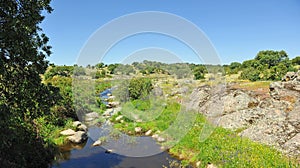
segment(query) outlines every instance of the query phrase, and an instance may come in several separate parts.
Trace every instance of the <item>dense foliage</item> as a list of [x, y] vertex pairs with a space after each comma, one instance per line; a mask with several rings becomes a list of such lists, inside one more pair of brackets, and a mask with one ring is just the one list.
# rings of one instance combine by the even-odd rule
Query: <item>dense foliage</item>
[[0, 4], [0, 99], [0, 130], [1, 134], [0, 139], [0, 157], [1, 167], [47, 167], [48, 162], [52, 157], [52, 152], [48, 152], [50, 148], [46, 148], [45, 144], [36, 128], [35, 120], [40, 117], [51, 113], [50, 109], [59, 99], [57, 91], [54, 87], [45, 85], [41, 81], [40, 74], [43, 74], [48, 66], [48, 62], [44, 59], [51, 54], [50, 48], [47, 44], [48, 40], [47, 36], [41, 32], [39, 25], [45, 17], [41, 15], [41, 11], [45, 10], [50, 13], [53, 9], [49, 6], [50, 0], [37, 0], [33, 1], [21, 0], [17, 1], [13, 0], [0, 1]]
[[240, 78], [243, 79], [247, 79], [252, 81], [263, 80], [280, 80], [288, 71], [292, 71], [296, 70], [293, 67], [292, 62], [288, 57], [287, 53], [284, 51], [279, 51], [268, 50], [264, 51], [260, 51], [254, 59], [245, 61], [242, 63], [241, 67], [242, 72]]
[[152, 82], [151, 79], [147, 78], [134, 78], [130, 80], [128, 88], [130, 98], [135, 100], [136, 99], [143, 99], [147, 97], [153, 88]]

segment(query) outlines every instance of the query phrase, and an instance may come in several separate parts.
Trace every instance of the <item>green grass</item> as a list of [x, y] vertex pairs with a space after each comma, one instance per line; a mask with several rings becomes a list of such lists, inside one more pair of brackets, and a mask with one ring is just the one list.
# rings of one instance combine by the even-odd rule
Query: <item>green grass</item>
[[72, 125], [73, 120], [69, 120], [65, 121], [65, 125], [60, 127], [60, 126], [53, 125], [52, 123], [47, 121], [47, 118], [43, 117], [41, 117], [36, 120], [36, 122], [39, 132], [40, 136], [44, 138], [44, 141], [49, 143], [50, 144], [61, 145], [65, 143], [65, 136], [61, 136], [60, 133], [62, 131], [69, 128], [74, 129]]
[[[180, 110], [180, 105], [177, 103], [168, 102], [166, 106], [162, 108], [157, 108], [157, 110], [161, 110], [162, 111], [157, 111], [151, 114], [152, 111], [151, 111], [148, 103], [143, 103], [140, 101], [135, 101], [132, 103], [126, 103], [122, 109], [121, 114], [126, 114], [130, 117], [125, 117], [124, 123], [115, 123], [115, 127], [125, 132], [130, 132], [134, 135], [134, 128], [136, 127], [140, 127], [142, 128], [142, 132], [145, 132], [151, 129], [153, 133], [154, 132], [158, 131], [162, 131], [168, 128], [172, 122], [176, 119], [177, 114]], [[142, 120], [144, 116], [147, 119], [151, 119], [151, 121], [143, 122], [134, 122], [129, 113], [126, 112], [131, 112], [135, 113], [141, 117]], [[120, 113], [112, 117], [112, 121], [116, 120], [115, 119]], [[155, 103], [151, 105], [155, 107]], [[159, 113], [161, 115], [156, 115]], [[135, 106], [135, 105], [139, 105], [140, 106]], [[145, 111], [142, 110], [144, 109]]]
[[217, 127], [209, 138], [202, 142], [199, 141], [199, 135], [201, 132], [204, 119], [203, 116], [199, 115], [196, 120], [196, 124], [189, 132], [180, 142], [170, 149], [170, 153], [176, 156], [180, 156], [184, 158], [188, 161], [192, 163], [201, 162], [201, 167], [206, 167], [207, 163], [212, 163], [220, 167], [295, 167], [299, 166], [299, 162], [297, 165], [296, 160], [290, 159], [282, 154], [274, 148], [261, 144], [252, 141], [246, 138], [238, 136], [237, 134], [229, 130], [223, 128]]
[[[286, 167], [299, 167], [299, 163], [296, 163], [296, 159], [291, 159], [285, 156], [275, 149], [265, 145], [254, 142], [244, 137], [237, 136], [237, 133], [223, 128], [210, 126], [209, 127], [214, 129], [213, 133], [208, 138], [203, 141], [200, 141], [200, 136], [202, 129], [206, 122], [206, 120], [203, 115], [197, 114], [194, 125], [184, 137], [168, 151], [173, 155], [183, 159], [182, 165], [186, 165], [189, 163], [193, 165], [198, 161], [202, 162], [201, 167], [206, 167], [209, 162], [219, 167]], [[151, 129], [153, 132], [167, 130], [174, 121], [179, 113], [181, 107], [178, 103], [168, 102], [167, 105], [159, 117], [152, 121], [139, 123], [129, 119], [125, 118], [123, 123], [116, 122], [114, 126], [121, 131], [134, 134], [134, 127], [141, 127], [143, 132]], [[120, 113], [111, 119], [113, 122]], [[147, 103], [142, 108], [147, 108]], [[166, 144], [173, 142], [166, 142]]]

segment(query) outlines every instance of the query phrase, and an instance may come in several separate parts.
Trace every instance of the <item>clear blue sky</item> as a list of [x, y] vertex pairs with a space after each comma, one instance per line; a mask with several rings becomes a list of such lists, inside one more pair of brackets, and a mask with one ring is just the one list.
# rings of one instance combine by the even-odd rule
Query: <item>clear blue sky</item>
[[[285, 50], [291, 59], [300, 55], [300, 0], [253, 0], [249, 1], [233, 0], [209, 0], [205, 1], [201, 0], [117, 0], [104, 1], [98, 0], [52, 0], [52, 6], [55, 10], [50, 14], [46, 14], [46, 18], [41, 26], [50, 39], [50, 44], [53, 48], [53, 54], [49, 58], [50, 62], [60, 65], [71, 65], [76, 63], [77, 57], [81, 49], [92, 34], [103, 25], [114, 19], [124, 15], [136, 12], [149, 11], [155, 11], [168, 12], [182, 17], [194, 23], [203, 31], [213, 44], [217, 51], [221, 59], [222, 63], [226, 64], [235, 61], [241, 62], [245, 60], [254, 58], [258, 51], [271, 49], [274, 50]], [[141, 37], [136, 36], [120, 42], [112, 51], [107, 54], [103, 61], [109, 63], [117, 62], [121, 60], [110, 58], [110, 55], [118, 56], [127, 55], [142, 48], [153, 47], [165, 48], [180, 55], [192, 53], [183, 47], [178, 47], [178, 42], [169, 39], [165, 37], [159, 37], [156, 35], [150, 36], [147, 34]], [[141, 40], [146, 42], [142, 45], [139, 43]], [[194, 61], [187, 59], [183, 61]], [[122, 46], [122, 42], [127, 44]]]

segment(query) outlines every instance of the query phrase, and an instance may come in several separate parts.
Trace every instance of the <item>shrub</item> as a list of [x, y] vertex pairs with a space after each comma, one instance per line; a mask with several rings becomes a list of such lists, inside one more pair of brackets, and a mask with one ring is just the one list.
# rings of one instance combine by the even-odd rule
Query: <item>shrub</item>
[[151, 79], [147, 78], [134, 78], [130, 80], [128, 89], [130, 98], [135, 100], [136, 99], [144, 99], [150, 92], [153, 88], [152, 82]]

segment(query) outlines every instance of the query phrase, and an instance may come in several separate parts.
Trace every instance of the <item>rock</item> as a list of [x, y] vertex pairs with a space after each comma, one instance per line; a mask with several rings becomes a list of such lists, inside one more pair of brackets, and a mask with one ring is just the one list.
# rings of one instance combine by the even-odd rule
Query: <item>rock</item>
[[294, 72], [287, 72], [286, 74], [282, 79], [282, 81], [289, 81], [294, 79], [294, 75], [297, 73]]
[[198, 108], [202, 106], [209, 100], [210, 96], [210, 88], [208, 86], [205, 86], [201, 87], [194, 89], [191, 95], [190, 96], [190, 100], [188, 105], [187, 103], [187, 107], [192, 108], [190, 109], [194, 109], [198, 111], [200, 109]]
[[70, 136], [75, 134], [75, 131], [71, 129], [67, 129], [67, 130], [62, 131], [61, 130], [60, 135], [66, 136]]
[[[269, 85], [269, 95], [265, 93], [262, 93], [263, 89], [259, 90], [257, 89], [253, 90], [239, 89], [235, 84], [225, 87], [221, 85], [211, 86], [202, 86], [194, 89], [189, 98], [190, 100], [182, 103], [189, 109], [193, 109], [205, 115], [208, 121], [214, 124], [233, 130], [239, 130], [239, 135], [264, 144], [270, 145], [281, 151], [293, 156], [298, 156], [300, 149], [299, 145], [300, 141], [300, 70], [296, 73], [287, 73], [282, 82], [274, 82]], [[151, 136], [155, 139], [161, 140], [158, 132]], [[211, 167], [215, 165], [209, 165], [207, 167]]]
[[165, 146], [161, 146], [160, 149], [160, 150], [165, 151], [166, 149], [166, 147]]
[[88, 118], [98, 118], [99, 116], [100, 115], [96, 112], [93, 112], [85, 114], [85, 117]]
[[87, 126], [83, 124], [80, 125], [76, 128], [80, 131], [82, 131], [87, 132], [88, 130]]
[[263, 119], [256, 123], [252, 125], [251, 126], [240, 133], [241, 136], [245, 136], [252, 140], [276, 147], [277, 149], [281, 149], [281, 145], [282, 145], [289, 139], [293, 136], [295, 135], [295, 131], [296, 131], [295, 127], [288, 123], [286, 119], [286, 114], [284, 111], [280, 110], [269, 110], [265, 112], [265, 116]]
[[114, 111], [114, 109], [107, 109], [103, 114], [103, 116], [111, 116]]
[[206, 168], [218, 168], [216, 166], [210, 163], [209, 163]]
[[135, 133], [141, 133], [142, 129], [141, 127], [136, 127], [135, 129]]
[[154, 134], [153, 136], [152, 134], [152, 138], [157, 139], [159, 137], [158, 134]]
[[283, 145], [283, 149], [285, 150], [285, 153], [287, 153], [291, 155], [298, 156], [300, 155], [300, 133], [298, 133], [298, 134], [294, 136], [294, 137], [290, 139]]
[[114, 100], [115, 98], [115, 96], [110, 96], [109, 95], [108, 100]]
[[104, 152], [107, 153], [112, 153], [113, 151], [114, 150], [108, 149]]
[[115, 121], [119, 121], [124, 117], [121, 115], [117, 117], [116, 117]]
[[92, 145], [93, 146], [100, 146], [102, 144], [101, 140], [99, 140], [95, 141]]
[[96, 119], [92, 118], [85, 118], [86, 123], [87, 122], [90, 122]]
[[201, 165], [201, 161], [197, 161], [199, 162], [196, 162], [196, 167], [199, 168]]
[[80, 121], [74, 121], [72, 125], [72, 126], [77, 128], [79, 126], [82, 124]]
[[264, 118], [266, 111], [267, 110], [256, 108], [258, 109], [246, 109], [237, 111], [220, 117], [218, 125], [228, 129], [235, 130], [240, 128], [244, 128], [256, 123]]
[[162, 137], [158, 137], [157, 140], [159, 142], [165, 142], [166, 140], [166, 139]]
[[270, 92], [270, 96], [274, 99], [279, 100], [280, 98], [280, 91], [283, 87], [284, 86], [280, 83], [282, 82], [274, 82], [270, 84], [269, 88]]
[[152, 130], [148, 130], [145, 134], [146, 136], [150, 136], [152, 132]]
[[180, 94], [187, 94], [189, 90], [189, 87], [188, 86], [184, 86], [180, 88], [179, 91]]
[[70, 142], [78, 144], [83, 142], [88, 139], [86, 132], [82, 131], [79, 131], [75, 132], [75, 134], [71, 136], [68, 136], [67, 138]]
[[110, 108], [115, 107], [119, 105], [119, 102], [108, 102], [108, 107]]
[[113, 96], [112, 95], [111, 93], [107, 93], [108, 98], [109, 96]]
[[255, 107], [258, 105], [258, 101], [250, 96], [246, 93], [239, 90], [236, 90], [231, 93], [223, 97], [222, 98], [224, 102], [224, 113], [228, 113], [232, 112], [249, 108]]

